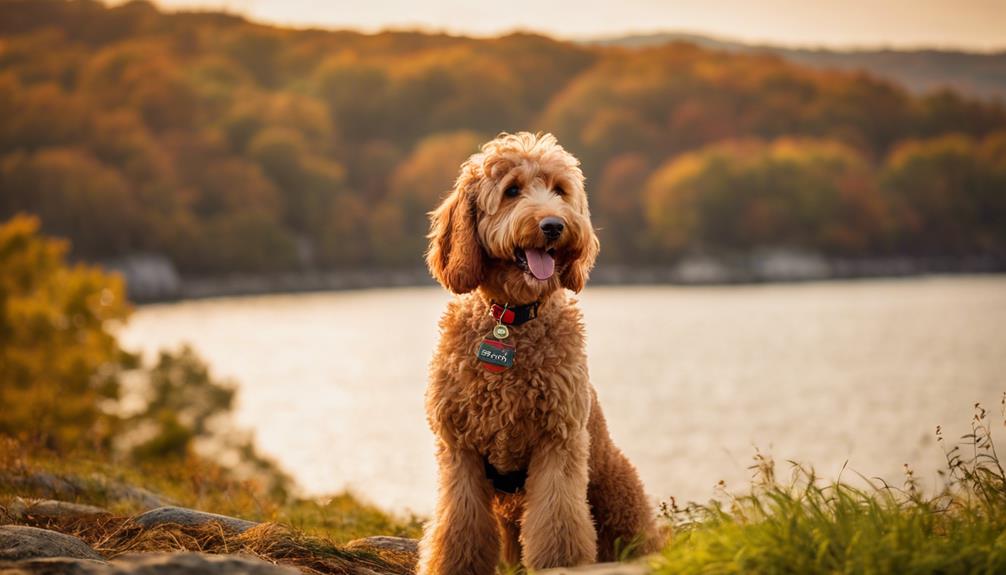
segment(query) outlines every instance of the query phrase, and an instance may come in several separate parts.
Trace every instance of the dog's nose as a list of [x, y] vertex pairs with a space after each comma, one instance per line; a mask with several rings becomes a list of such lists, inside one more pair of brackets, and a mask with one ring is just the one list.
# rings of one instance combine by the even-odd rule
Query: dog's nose
[[564, 230], [564, 224], [563, 220], [557, 217], [546, 217], [540, 221], [539, 226], [545, 236], [550, 240], [557, 240]]

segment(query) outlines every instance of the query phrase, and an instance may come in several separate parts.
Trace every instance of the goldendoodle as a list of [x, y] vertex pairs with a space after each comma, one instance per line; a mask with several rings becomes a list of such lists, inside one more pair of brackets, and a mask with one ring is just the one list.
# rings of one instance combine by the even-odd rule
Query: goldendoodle
[[427, 264], [435, 278], [451, 292], [468, 295], [452, 300], [440, 322], [441, 339], [431, 364], [425, 411], [438, 443], [439, 491], [434, 517], [426, 527], [420, 546], [419, 575], [478, 575], [494, 573], [500, 561], [536, 569], [584, 564], [613, 558], [617, 548], [648, 552], [656, 542], [651, 509], [636, 470], [610, 440], [596, 394], [589, 381], [581, 312], [565, 290], [581, 291], [600, 247], [591, 225], [582, 172], [578, 160], [562, 148], [551, 134], [500, 134], [463, 163], [454, 189], [432, 214]]

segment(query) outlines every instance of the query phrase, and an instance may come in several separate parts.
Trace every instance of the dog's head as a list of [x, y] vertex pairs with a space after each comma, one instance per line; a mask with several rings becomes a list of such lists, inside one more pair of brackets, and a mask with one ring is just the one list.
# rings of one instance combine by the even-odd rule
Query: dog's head
[[453, 293], [466, 293], [483, 285], [492, 296], [514, 303], [534, 302], [549, 292], [565, 287], [577, 292], [583, 288], [598, 251], [598, 240], [592, 229], [582, 173], [578, 160], [560, 146], [552, 134], [538, 135], [523, 132], [515, 134], [502, 134], [484, 145], [462, 165], [455, 187], [431, 215], [431, 229], [427, 263], [434, 277]]

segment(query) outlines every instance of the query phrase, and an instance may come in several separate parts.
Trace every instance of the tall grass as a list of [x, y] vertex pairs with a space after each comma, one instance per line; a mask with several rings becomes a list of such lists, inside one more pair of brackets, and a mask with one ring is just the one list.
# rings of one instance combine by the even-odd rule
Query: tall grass
[[[823, 483], [811, 468], [792, 463], [792, 477], [784, 483], [776, 479], [774, 461], [760, 453], [755, 456], [755, 480], [749, 493], [704, 505], [690, 504], [680, 508], [673, 499], [663, 507], [663, 513], [671, 523], [673, 533], [665, 549], [653, 562], [654, 573], [1006, 573], [1006, 475], [996, 449], [988, 416], [983, 406], [976, 404], [970, 433], [962, 437], [964, 443], [944, 448], [946, 468], [940, 472], [944, 483], [936, 494], [924, 495], [911, 469], [906, 464], [904, 485], [896, 486], [863, 477], [864, 488], [840, 481]], [[937, 428], [937, 440], [946, 446], [941, 429]], [[1006, 419], [1006, 394], [1001, 405]]]

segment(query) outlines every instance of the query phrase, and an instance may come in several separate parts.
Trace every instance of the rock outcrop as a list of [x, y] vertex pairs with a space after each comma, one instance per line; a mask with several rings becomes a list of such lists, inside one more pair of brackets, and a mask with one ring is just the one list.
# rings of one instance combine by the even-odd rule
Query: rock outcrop
[[0, 482], [7, 485], [16, 492], [36, 497], [67, 501], [74, 500], [84, 495], [98, 495], [109, 502], [126, 502], [143, 509], [151, 509], [174, 504], [170, 499], [143, 488], [134, 486], [96, 474], [87, 477], [69, 476], [62, 476], [46, 472], [16, 473], [6, 473], [0, 469]]
[[645, 566], [637, 563], [601, 563], [599, 564], [570, 568], [561, 568], [537, 571], [535, 575], [646, 575], [649, 571]]
[[201, 525], [215, 522], [230, 530], [237, 532], [243, 532], [259, 524], [258, 523], [237, 518], [194, 510], [180, 507], [166, 506], [147, 511], [133, 519], [136, 523], [148, 529], [158, 525], [169, 524], [174, 524], [186, 526]]
[[409, 554], [418, 556], [418, 540], [407, 538], [387, 536], [372, 536], [351, 541], [345, 545], [346, 549], [378, 553], [385, 552], [389, 552], [403, 554]]
[[7, 575], [93, 575], [106, 569], [107, 563], [102, 561], [64, 557], [28, 559], [17, 561], [0, 561], [0, 574]]
[[21, 521], [31, 518], [55, 519], [60, 518], [91, 518], [111, 514], [107, 510], [95, 506], [48, 499], [34, 500], [29, 499], [15, 498], [11, 504], [7, 506], [6, 513], [12, 520]]
[[0, 560], [16, 561], [26, 559], [60, 557], [79, 559], [100, 560], [104, 558], [79, 538], [46, 529], [17, 525], [0, 525]]
[[63, 557], [6, 562], [0, 561], [0, 573], [7, 575], [166, 575], [299, 575], [300, 571], [294, 568], [276, 565], [251, 557], [231, 555], [213, 555], [189, 552], [176, 553], [146, 553], [127, 555], [108, 562]]

